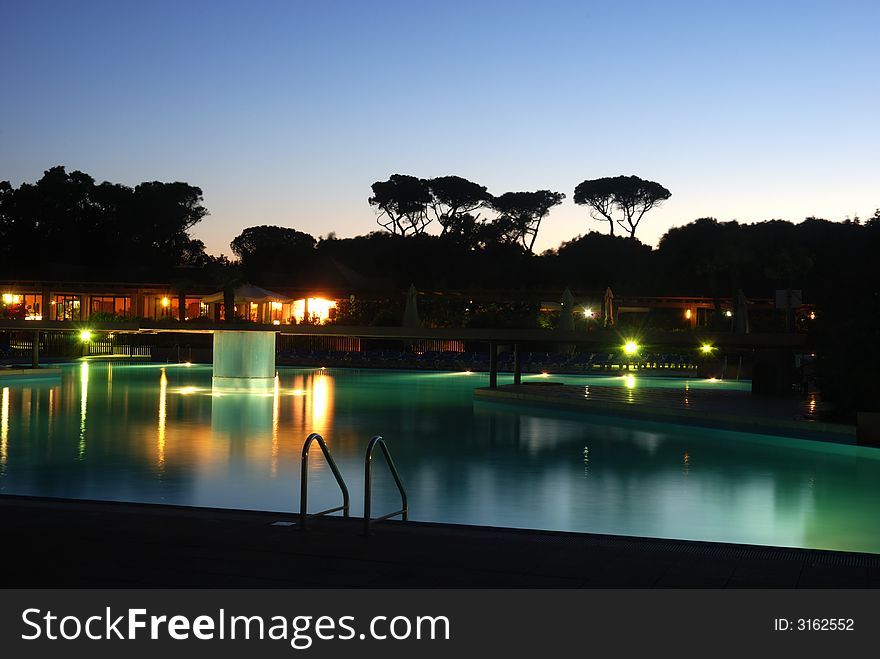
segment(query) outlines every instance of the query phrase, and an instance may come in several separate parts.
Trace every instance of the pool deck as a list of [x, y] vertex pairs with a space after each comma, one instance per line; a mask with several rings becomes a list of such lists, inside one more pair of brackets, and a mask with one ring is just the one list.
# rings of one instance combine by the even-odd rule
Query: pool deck
[[746, 391], [690, 387], [682, 389], [652, 387], [643, 381], [632, 388], [620, 385], [571, 385], [558, 378], [552, 381], [500, 386], [494, 389], [488, 387], [475, 389], [475, 400], [502, 403], [551, 407], [597, 414], [717, 428], [728, 430], [795, 437], [853, 445], [857, 443], [855, 426], [822, 422], [815, 419], [818, 403], [809, 399], [782, 397], [757, 397]]
[[9, 366], [0, 365], [0, 381], [6, 378], [28, 379], [33, 378], [60, 376], [62, 371], [60, 367], [44, 367], [34, 368], [15, 365]]
[[296, 521], [294, 514], [55, 499], [1, 495], [2, 540], [0, 551], [4, 587], [122, 587], [259, 587], [498, 588], [523, 587], [558, 588], [639, 587], [738, 588], [866, 588], [880, 587], [880, 555], [614, 536], [393, 521], [378, 524], [369, 538], [362, 534], [362, 519], [323, 518], [311, 520], [307, 531], [275, 523]]

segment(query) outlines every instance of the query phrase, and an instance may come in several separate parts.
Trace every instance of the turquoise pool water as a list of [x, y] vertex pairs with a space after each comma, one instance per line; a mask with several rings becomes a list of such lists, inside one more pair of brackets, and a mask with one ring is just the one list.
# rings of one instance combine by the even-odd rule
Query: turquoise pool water
[[[486, 374], [330, 369], [282, 369], [274, 391], [263, 394], [213, 393], [210, 367], [123, 365], [93, 361], [65, 366], [59, 379], [0, 381], [0, 491], [4, 493], [286, 511], [299, 509], [299, 456], [304, 438], [311, 431], [323, 433], [348, 484], [355, 514], [362, 512], [363, 453], [371, 435], [384, 435], [410, 493], [411, 518], [419, 520], [880, 552], [880, 450], [816, 442], [474, 402], [472, 388], [487, 384]], [[315, 447], [311, 465], [310, 508], [336, 506], [338, 492]], [[399, 507], [392, 481], [377, 458], [374, 509], [376, 515]], [[623, 377], [554, 376], [553, 380], [627, 386]], [[683, 379], [648, 380], [637, 376], [636, 386], [684, 387]], [[689, 380], [688, 387], [746, 387], [740, 383]]]

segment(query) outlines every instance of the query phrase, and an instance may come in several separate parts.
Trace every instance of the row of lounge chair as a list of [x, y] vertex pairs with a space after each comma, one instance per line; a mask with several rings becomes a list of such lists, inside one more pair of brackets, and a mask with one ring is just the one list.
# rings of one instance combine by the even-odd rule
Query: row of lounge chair
[[[418, 353], [388, 350], [354, 352], [306, 351], [283, 351], [278, 354], [279, 362], [307, 366], [348, 366], [440, 370], [489, 370], [489, 354], [485, 352], [457, 352], [451, 351]], [[567, 372], [583, 372], [630, 369], [664, 369], [685, 370], [697, 368], [695, 355], [683, 353], [653, 353], [642, 355], [629, 355], [611, 352], [569, 354], [565, 353], [525, 352], [520, 355], [521, 371], [536, 373], [544, 371]], [[503, 371], [513, 371], [514, 357], [513, 352], [503, 352], [498, 354], [498, 370]]]

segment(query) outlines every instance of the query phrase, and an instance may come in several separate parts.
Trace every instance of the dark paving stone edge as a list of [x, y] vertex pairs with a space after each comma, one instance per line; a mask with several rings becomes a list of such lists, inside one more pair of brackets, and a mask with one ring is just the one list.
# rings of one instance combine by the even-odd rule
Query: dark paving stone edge
[[291, 512], [265, 512], [1, 495], [0, 516], [7, 542], [0, 546], [6, 587], [367, 587], [393, 588], [532, 587], [571, 588], [598, 587], [778, 587], [880, 587], [880, 555], [805, 549], [414, 522], [389, 521], [376, 526], [369, 538], [362, 535], [362, 519], [323, 518], [311, 520], [307, 531], [272, 525], [278, 521], [296, 521]]

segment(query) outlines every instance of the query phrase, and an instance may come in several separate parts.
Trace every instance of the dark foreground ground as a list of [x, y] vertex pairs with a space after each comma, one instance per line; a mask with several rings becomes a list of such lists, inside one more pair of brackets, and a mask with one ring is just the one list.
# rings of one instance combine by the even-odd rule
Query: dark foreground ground
[[4, 587], [408, 587], [517, 587], [572, 588], [607, 587], [796, 587], [880, 587], [880, 556], [861, 554], [579, 534], [388, 521], [376, 526], [370, 537], [363, 536], [361, 520], [330, 518], [311, 520], [308, 531], [272, 523], [295, 520], [291, 514], [0, 496], [0, 563]]

